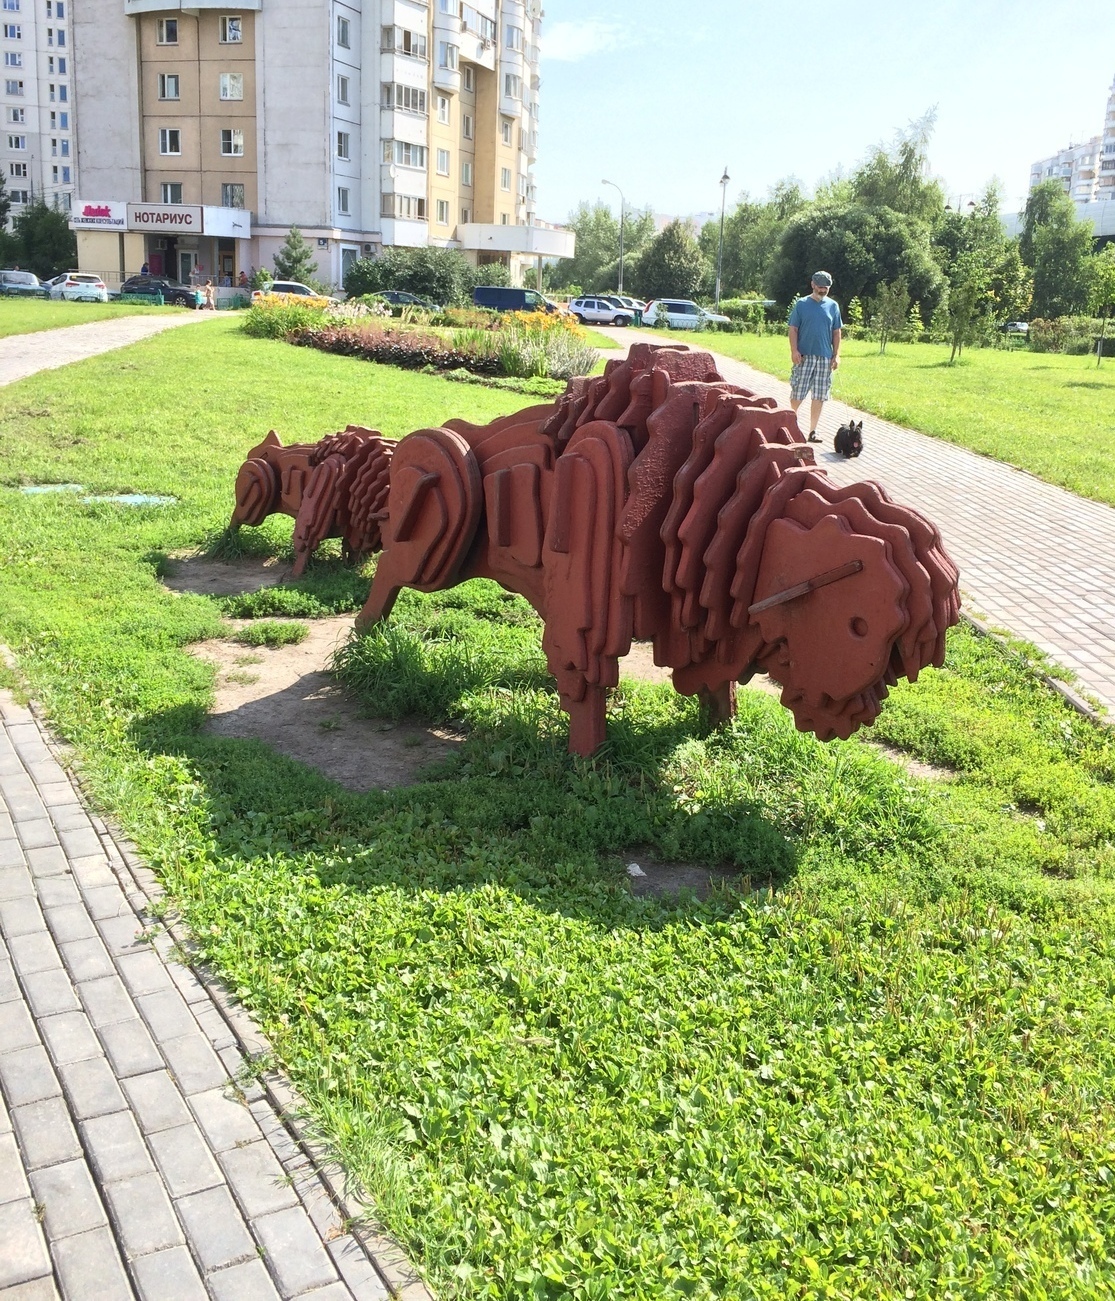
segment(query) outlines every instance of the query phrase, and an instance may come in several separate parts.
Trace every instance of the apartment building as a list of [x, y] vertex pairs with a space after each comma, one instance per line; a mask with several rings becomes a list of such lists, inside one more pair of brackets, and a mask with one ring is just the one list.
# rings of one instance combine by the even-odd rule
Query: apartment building
[[74, 133], [69, 0], [0, 0], [3, 61], [3, 133], [0, 137], [3, 174], [11, 204], [10, 221], [28, 204], [41, 198], [51, 205], [69, 210], [74, 192]]
[[339, 285], [351, 261], [390, 245], [461, 247], [475, 262], [505, 261], [517, 281], [539, 258], [572, 254], [572, 235], [536, 225], [533, 168], [537, 149], [541, 0], [245, 0], [236, 6], [225, 0], [76, 0], [75, 38], [83, 119], [79, 142], [81, 194], [72, 209], [81, 265], [109, 273], [132, 274], [144, 264], [173, 276], [235, 280], [241, 271], [269, 265], [292, 225], [299, 227], [316, 253], [320, 279]]
[[1029, 185], [1030, 191], [1045, 180], [1057, 178], [1077, 205], [1115, 200], [1115, 81], [1113, 81], [1107, 103], [1102, 131], [1084, 142], [1070, 145], [1056, 154], [1032, 164]]

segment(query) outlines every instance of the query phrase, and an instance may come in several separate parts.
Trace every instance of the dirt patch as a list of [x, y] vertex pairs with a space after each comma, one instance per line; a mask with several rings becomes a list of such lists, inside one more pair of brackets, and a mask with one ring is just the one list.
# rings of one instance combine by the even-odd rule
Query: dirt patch
[[681, 863], [664, 862], [634, 850], [625, 860], [631, 892], [638, 897], [658, 897], [675, 896], [685, 889], [703, 900], [716, 889], [731, 888], [748, 891], [752, 888], [752, 876], [738, 869]]
[[264, 587], [276, 585], [290, 578], [291, 566], [274, 558], [244, 557], [235, 560], [219, 561], [193, 554], [173, 557], [164, 565], [163, 584], [172, 591], [211, 596], [235, 595], [257, 591]]

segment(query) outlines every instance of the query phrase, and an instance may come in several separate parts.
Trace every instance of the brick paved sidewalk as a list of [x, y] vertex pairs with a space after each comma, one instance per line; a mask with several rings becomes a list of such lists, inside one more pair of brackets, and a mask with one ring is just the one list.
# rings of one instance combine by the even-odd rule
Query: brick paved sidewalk
[[144, 315], [117, 317], [30, 333], [0, 338], [0, 385], [5, 385], [47, 369], [59, 368], [70, 363], [120, 348], [165, 331], [216, 317], [214, 313], [185, 311], [164, 316]]
[[[817, 462], [841, 486], [863, 480], [878, 480], [894, 499], [917, 508], [939, 526], [946, 546], [958, 564], [966, 611], [1033, 643], [1078, 676], [1079, 685], [1115, 714], [1115, 509], [1077, 496], [1015, 468], [834, 401], [825, 405], [819, 432], [824, 443], [815, 448]], [[789, 405], [789, 383], [716, 353], [720, 372], [729, 380]], [[864, 454], [847, 461], [833, 452], [832, 438], [840, 424], [852, 418], [864, 421]], [[636, 341], [664, 342], [659, 334], [619, 329], [604, 331], [623, 345]], [[692, 346], [715, 351], [715, 335], [693, 337]], [[838, 370], [833, 391], [841, 389]]]
[[109, 1301], [137, 1297], [152, 1301], [248, 1301], [279, 1297], [326, 1301], [430, 1298], [394, 1244], [351, 1222], [341, 1172], [289, 1121], [298, 1101], [278, 1076], [252, 1080], [245, 1057], [268, 1047], [251, 1022], [218, 988], [207, 988], [190, 968], [172, 960], [176, 942], [147, 911], [156, 880], [88, 811], [32, 713], [0, 691], [0, 1291], [2, 1301]]

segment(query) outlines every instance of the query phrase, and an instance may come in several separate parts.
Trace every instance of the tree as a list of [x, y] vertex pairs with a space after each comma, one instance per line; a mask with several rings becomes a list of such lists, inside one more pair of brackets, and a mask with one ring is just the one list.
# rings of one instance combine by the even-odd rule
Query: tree
[[1081, 314], [1087, 310], [1091, 293], [1093, 229], [1091, 222], [1076, 221], [1075, 216], [1071, 224], [1047, 224], [1036, 228], [1033, 242], [1034, 254], [1032, 311], [1035, 316], [1046, 319]]
[[986, 312], [991, 300], [990, 288], [991, 276], [985, 258], [979, 249], [972, 249], [961, 254], [957, 260], [950, 277], [948, 300], [948, 319], [951, 345], [950, 364], [956, 360], [965, 345], [973, 341], [980, 319]]
[[1021, 259], [1018, 241], [1006, 236], [1000, 216], [1000, 185], [992, 180], [978, 201], [965, 212], [945, 212], [933, 235], [933, 253], [951, 280], [960, 257], [965, 253], [976, 253], [987, 271], [989, 279], [989, 296], [982, 316], [989, 322], [1017, 319], [1027, 313], [1032, 293], [1032, 277]]
[[[760, 294], [782, 232], [791, 217], [805, 207], [807, 202], [798, 182], [788, 177], [771, 188], [766, 202], [753, 202], [745, 195], [725, 219], [722, 276], [722, 290], [725, 297]], [[702, 228], [699, 238], [700, 247], [710, 266], [715, 266], [719, 247], [719, 222], [710, 221]]]
[[22, 267], [33, 272], [41, 279], [49, 279], [61, 271], [75, 266], [77, 261], [77, 247], [76, 236], [69, 228], [67, 214], [49, 206], [40, 198], [25, 207], [15, 219], [13, 232], [15, 245], [14, 257]]
[[[552, 272], [552, 284], [556, 288], [578, 285], [592, 291], [618, 285], [619, 221], [605, 204], [599, 202], [591, 206], [582, 202], [570, 216], [566, 226], [576, 234], [575, 256], [564, 260]], [[654, 235], [654, 219], [650, 212], [625, 210], [623, 226], [624, 237], [625, 277], [628, 260], [633, 261]]]
[[277, 279], [298, 281], [307, 283], [317, 275], [318, 269], [315, 257], [312, 250], [297, 226], [292, 226], [283, 244], [273, 259]]
[[1097, 367], [1101, 364], [1105, 349], [1104, 345], [1108, 320], [1115, 306], [1115, 244], [1109, 242], [1093, 259], [1092, 288], [1090, 310], [1094, 313], [1102, 316], [1101, 332], [1097, 345]]
[[931, 253], [928, 226], [918, 219], [886, 208], [869, 208], [859, 204], [843, 205], [812, 204], [790, 220], [782, 236], [767, 282], [768, 295], [787, 306], [797, 295], [806, 292], [812, 272], [822, 267], [834, 274], [834, 293], [842, 303], [854, 297], [873, 300], [880, 284], [904, 278], [911, 300], [918, 304], [924, 318], [930, 316], [942, 297], [945, 282], [940, 268]]
[[353, 263], [345, 277], [344, 288], [350, 297], [389, 289], [403, 290], [442, 305], [469, 303], [477, 272], [459, 250], [429, 246], [410, 248], [393, 246], [385, 248], [377, 258], [362, 258]]
[[6, 180], [2, 174], [0, 174], [0, 231], [6, 230], [8, 217], [10, 212], [11, 204], [11, 198], [7, 191]]
[[927, 148], [936, 120], [936, 109], [931, 109], [921, 118], [909, 124], [905, 131], [898, 132], [890, 149], [879, 146], [851, 177], [851, 192], [853, 201], [872, 208], [884, 208], [913, 217], [932, 225], [940, 219], [944, 209], [944, 195], [939, 182], [930, 177]]
[[637, 285], [642, 296], [648, 299], [669, 296], [691, 298], [697, 294], [710, 272], [710, 268], [695, 239], [690, 224], [675, 220], [650, 242], [639, 256], [633, 269], [632, 282]]
[[879, 285], [872, 309], [872, 325], [878, 331], [880, 338], [880, 354], [884, 354], [889, 338], [903, 329], [906, 325], [911, 309], [909, 293], [904, 279], [900, 277], [891, 284], [883, 283]]
[[1033, 267], [1035, 263], [1035, 237], [1037, 229], [1051, 225], [1070, 226], [1075, 219], [1075, 209], [1071, 199], [1058, 179], [1049, 179], [1042, 182], [1032, 190], [1027, 199], [1023, 213], [1023, 227], [1019, 240], [1021, 257], [1026, 266]]

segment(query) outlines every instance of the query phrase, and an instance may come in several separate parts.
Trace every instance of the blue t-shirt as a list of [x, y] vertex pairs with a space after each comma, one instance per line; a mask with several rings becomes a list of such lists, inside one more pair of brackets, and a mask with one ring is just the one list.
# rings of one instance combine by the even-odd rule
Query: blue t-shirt
[[798, 300], [792, 310], [788, 324], [798, 329], [798, 351], [804, 355], [829, 358], [833, 357], [832, 332], [842, 328], [842, 320], [838, 303], [830, 298], [817, 301], [809, 295]]

